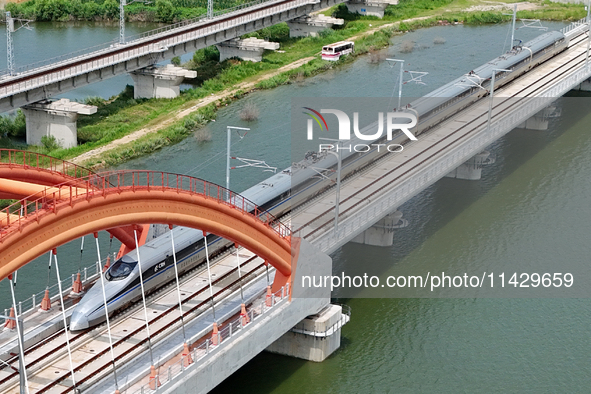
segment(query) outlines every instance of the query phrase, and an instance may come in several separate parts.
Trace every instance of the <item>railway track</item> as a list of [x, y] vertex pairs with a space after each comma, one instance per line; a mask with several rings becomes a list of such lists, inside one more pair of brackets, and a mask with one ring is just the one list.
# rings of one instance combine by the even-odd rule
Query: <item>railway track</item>
[[[384, 191], [388, 185], [420, 167], [424, 163], [451, 146], [472, 135], [480, 127], [486, 124], [488, 120], [480, 121], [483, 116], [487, 114], [488, 110], [480, 113], [471, 120], [426, 148], [416, 155], [407, 159], [402, 163], [395, 166], [386, 173], [367, 184], [365, 188], [358, 190], [339, 202], [340, 207], [339, 218], [344, 216], [371, 198]], [[503, 97], [503, 102], [494, 105], [495, 112], [493, 118], [503, 116], [511, 107], [510, 99], [516, 99], [525, 94], [530, 96], [543, 89], [546, 83], [557, 79], [577, 68], [585, 62], [586, 53], [581, 53], [536, 80], [530, 85], [521, 89], [507, 97]], [[297, 228], [294, 233], [302, 232], [304, 238], [309, 239], [335, 222], [333, 216], [319, 224], [318, 222], [332, 213], [334, 216], [334, 208], [328, 208], [311, 220]], [[430, 154], [399, 175], [392, 177], [394, 173], [431, 150], [435, 150]], [[569, 48], [577, 46], [586, 40], [585, 34], [570, 39]], [[388, 154], [383, 156], [366, 167], [373, 168], [388, 158]], [[353, 179], [370, 169], [363, 171], [357, 172], [343, 182], [340, 189]], [[489, 98], [485, 97], [464, 109], [460, 113], [471, 109]], [[527, 73], [515, 81], [499, 90], [499, 94], [511, 87], [513, 83], [528, 75]], [[564, 52], [551, 59], [563, 58], [568, 56], [568, 52]], [[441, 141], [450, 140], [445, 146], [440, 147]], [[439, 128], [432, 128], [425, 136], [435, 131]], [[305, 228], [315, 227], [309, 232], [304, 232]], [[366, 191], [373, 186], [378, 186], [371, 192]], [[544, 66], [547, 62], [538, 65], [534, 70]], [[343, 208], [348, 202], [353, 202], [344, 209]], [[407, 140], [404, 147], [411, 145]], [[330, 193], [332, 189], [324, 193]], [[531, 99], [523, 97], [524, 100]], [[452, 140], [454, 136], [459, 137]]]
[[[377, 194], [383, 192], [388, 185], [414, 170], [446, 149], [473, 134], [479, 128], [488, 122], [480, 120], [488, 111], [483, 111], [468, 122], [429, 146], [418, 154], [407, 159], [367, 185], [367, 187], [379, 186], [371, 192], [360, 190], [340, 201], [341, 206], [359, 198], [340, 212], [340, 217], [345, 215]], [[512, 107], [506, 103], [522, 94], [532, 95], [544, 88], [545, 83], [555, 80], [577, 68], [585, 61], [585, 52], [577, 55], [536, 80], [531, 85], [521, 89], [494, 106], [495, 112], [493, 119], [502, 116]], [[24, 355], [29, 355], [46, 347], [52, 347], [27, 365], [27, 369], [39, 370], [45, 360], [55, 359], [55, 348], [65, 347], [65, 336], [62, 330], [27, 349]], [[92, 373], [77, 381], [78, 387], [85, 386], [112, 373], [112, 361], [108, 360]], [[136, 341], [130, 350], [116, 357], [115, 364], [130, 359], [143, 350], [143, 346], [149, 338], [141, 338]], [[96, 327], [77, 334], [69, 340], [79, 349], [85, 338], [91, 340], [101, 335]], [[176, 316], [152, 333], [151, 338], [160, 338], [175, 329], [181, 318]], [[195, 317], [204, 310], [209, 309], [208, 305], [213, 301], [210, 297], [183, 313], [185, 319]], [[352, 179], [369, 171], [388, 158], [386, 154], [353, 174], [343, 181], [343, 187]], [[98, 361], [109, 352], [109, 347], [105, 348], [89, 359], [77, 365], [73, 371], [78, 372]], [[58, 386], [70, 377], [69, 371], [51, 382], [36, 392], [44, 393]], [[146, 328], [141, 326], [115, 342], [113, 346], [118, 347], [132, 340]], [[334, 207], [324, 211], [312, 220], [299, 227], [295, 232], [299, 232], [325, 218], [329, 214], [334, 212]], [[334, 218], [325, 220], [308, 233], [303, 234], [303, 238], [310, 238], [333, 223]], [[303, 206], [307, 206], [330, 193], [331, 188], [313, 199], [293, 209], [287, 216], [297, 215]], [[174, 305], [148, 322], [151, 326], [178, 309], [178, 305]], [[237, 279], [214, 294], [213, 299], [221, 297], [239, 283]], [[570, 39], [569, 49], [585, 42], [585, 34]], [[427, 151], [427, 156], [399, 175], [392, 177], [395, 172], [423, 156]], [[16, 372], [0, 380], [0, 388], [19, 376]], [[206, 286], [182, 300], [184, 304], [206, 291]], [[265, 265], [261, 264], [244, 274], [243, 280], [260, 271]], [[233, 268], [212, 283], [219, 283], [236, 272], [238, 268]], [[121, 318], [136, 310], [139, 303], [116, 315]], [[173, 285], [168, 284], [160, 291], [151, 295], [151, 299], [156, 299]], [[462, 111], [470, 110], [483, 101], [482, 98]], [[183, 277], [193, 276], [202, 265], [187, 273]], [[18, 355], [7, 362], [13, 364], [18, 363]], [[562, 53], [551, 59], [567, 57], [568, 53]], [[500, 94], [510, 88], [511, 84], [498, 90]], [[73, 391], [73, 386], [60, 392], [67, 393]], [[255, 256], [240, 265], [244, 266], [257, 257]], [[447, 144], [440, 148], [441, 141], [450, 140]], [[435, 128], [424, 134], [428, 135], [437, 129]], [[413, 143], [408, 142], [403, 145], [409, 146]], [[98, 329], [105, 329], [104, 323]], [[547, 62], [535, 68], [543, 67]], [[87, 338], [92, 331], [92, 337]]]
[[[25, 366], [32, 377], [57, 359], [66, 357], [67, 353], [63, 351], [56, 354], [56, 349], [66, 349], [65, 332], [61, 330], [26, 350], [25, 357], [37, 351], [43, 352]], [[133, 340], [146, 329], [143, 323], [141, 326], [113, 343], [114, 349], [130, 342], [135, 343], [115, 359], [115, 363], [133, 358], [143, 351], [143, 347], [149, 338]], [[151, 333], [151, 339], [159, 340], [171, 331], [177, 328], [181, 320], [180, 315], [173, 317], [168, 315], [174, 312], [178, 312], [178, 302], [149, 321], [151, 328], [167, 315], [168, 322]], [[253, 262], [258, 256], [253, 256], [241, 264], [242, 278], [231, 282], [213, 295], [213, 300], [219, 300], [238, 287], [240, 281], [248, 281], [252, 276], [262, 272], [265, 267], [263, 262], [245, 273], [244, 267]], [[73, 354], [86, 344], [106, 333], [106, 322], [98, 326], [75, 334], [70, 340]], [[105, 363], [99, 368], [94, 368], [94, 372], [87, 375], [77, 381], [77, 388], [88, 383], [98, 380], [112, 372], [112, 362], [109, 356], [109, 361]], [[210, 308], [212, 297], [208, 297], [204, 300], [191, 308], [183, 311], [183, 317], [186, 323]], [[74, 371], [79, 372], [84, 368], [100, 360], [101, 356], [108, 355], [110, 348], [107, 346], [92, 357], [75, 366]], [[59, 385], [67, 379], [71, 379], [71, 375], [68, 371], [36, 391], [30, 392], [45, 393]], [[126, 316], [137, 311], [143, 302], [139, 301], [117, 314], [120, 319], [111, 322], [111, 330], [123, 321]], [[14, 372], [0, 381], [0, 389], [9, 391], [18, 382], [18, 372]], [[150, 298], [152, 302], [159, 299], [170, 290], [176, 288], [175, 281], [164, 287], [160, 291], [152, 293]], [[213, 285], [219, 285], [238, 272], [236, 267], [231, 269], [213, 281]], [[208, 291], [209, 287], [205, 286], [181, 300], [183, 305]], [[202, 264], [183, 275], [183, 279], [192, 278], [203, 272]], [[10, 360], [9, 364], [18, 364], [18, 355]], [[74, 389], [71, 387], [62, 392], [69, 392]], [[218, 261], [222, 259], [226, 255], [221, 255]]]

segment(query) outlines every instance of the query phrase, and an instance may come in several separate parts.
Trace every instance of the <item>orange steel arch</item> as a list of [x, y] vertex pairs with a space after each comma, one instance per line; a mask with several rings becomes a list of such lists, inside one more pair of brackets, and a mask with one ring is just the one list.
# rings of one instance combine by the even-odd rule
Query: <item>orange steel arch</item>
[[[267, 212], [259, 210], [252, 202], [217, 185], [193, 177], [150, 171], [117, 171], [110, 173], [95, 175], [60, 185], [59, 191], [65, 191], [63, 195], [43, 196], [26, 204], [25, 215], [14, 218], [14, 212], [20, 208], [21, 202], [0, 211], [3, 225], [0, 229], [0, 281], [35, 258], [56, 247], [87, 234], [106, 229], [140, 223], [172, 224], [196, 228], [221, 236], [247, 248], [274, 266], [281, 275], [276, 275], [281, 284], [275, 282], [274, 287], [291, 280], [291, 260], [290, 231]], [[87, 192], [81, 192], [80, 182], [85, 182]]]
[[[0, 149], [0, 199], [14, 199], [18, 200], [33, 199], [44, 191], [49, 193], [58, 190], [52, 186], [68, 183], [80, 178], [84, 178], [97, 173], [89, 169], [60, 159], [33, 152], [10, 149]], [[143, 225], [133, 224], [133, 225], [106, 230], [123, 243], [120, 254], [124, 254], [135, 249], [134, 230], [140, 232], [138, 244], [143, 245], [146, 239], [149, 225]], [[0, 219], [0, 223], [7, 220]]]

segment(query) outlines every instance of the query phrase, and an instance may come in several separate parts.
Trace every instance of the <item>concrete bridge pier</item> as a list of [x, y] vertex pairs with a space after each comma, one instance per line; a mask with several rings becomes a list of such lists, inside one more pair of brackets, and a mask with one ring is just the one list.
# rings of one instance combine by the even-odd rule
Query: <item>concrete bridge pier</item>
[[483, 151], [462, 164], [454, 170], [445, 176], [447, 177], [466, 180], [477, 180], [481, 179], [482, 166], [492, 164], [497, 160], [491, 153], [487, 151]]
[[384, 17], [384, 12], [388, 5], [392, 4], [393, 5], [398, 4], [398, 0], [351, 0], [345, 3], [350, 13], [357, 13], [361, 15], [376, 16], [380, 19]]
[[[315, 348], [313, 342], [290, 341], [282, 338], [286, 332], [298, 327], [302, 320], [306, 320], [308, 316], [317, 314], [316, 324], [320, 327], [330, 327], [340, 313], [340, 307], [334, 308], [330, 305], [330, 284], [326, 287], [304, 286], [305, 278], [330, 276], [332, 272], [332, 259], [306, 240], [302, 239], [294, 265], [295, 271], [292, 275], [291, 294], [289, 301], [280, 304], [261, 317], [250, 322], [246, 329], [238, 331], [235, 335], [223, 342], [224, 346], [220, 346], [201, 362], [193, 367], [185, 370], [179, 379], [162, 388], [162, 394], [194, 394], [207, 393], [263, 350], [273, 347], [275, 342], [281, 339], [283, 349], [288, 348], [290, 353], [305, 354], [306, 352], [318, 358], [336, 346], [336, 336], [329, 348], [320, 347]], [[302, 327], [310, 327], [310, 323], [301, 323]], [[288, 354], [278, 349], [279, 353]]]
[[343, 25], [344, 21], [343, 19], [326, 16], [322, 14], [315, 15], [309, 15], [294, 19], [286, 22], [290, 30], [290, 37], [307, 37], [309, 36], [316, 37], [320, 31], [329, 29], [334, 25]]
[[179, 96], [180, 92], [180, 84], [187, 78], [195, 78], [197, 75], [196, 71], [187, 70], [170, 64], [163, 67], [152, 66], [140, 69], [130, 73], [134, 81], [134, 98], [174, 98]]
[[396, 211], [386, 216], [364, 232], [353, 238], [351, 242], [376, 246], [390, 246], [393, 244], [394, 230], [406, 227], [408, 225], [408, 221], [402, 217], [403, 213], [397, 210]]
[[77, 146], [77, 119], [79, 114], [89, 115], [96, 113], [98, 107], [74, 102], [67, 99], [62, 99], [55, 101], [45, 100], [22, 107], [22, 110], [25, 115], [26, 123], [26, 142], [30, 145], [40, 145], [42, 137], [47, 136], [54, 136], [61, 147], [66, 148]]
[[518, 126], [518, 128], [533, 130], [538, 130], [542, 131], [548, 129], [549, 121], [552, 118], [559, 117], [561, 114], [561, 109], [553, 105], [547, 107], [530, 118]]
[[584, 81], [579, 85], [572, 90], [587, 91], [587, 92], [591, 91], [591, 78]]
[[348, 322], [350, 317], [350, 313], [347, 306], [347, 313], [343, 310], [343, 306], [330, 304], [316, 315], [309, 316], [266, 348], [268, 352], [280, 354], [316, 362], [322, 362], [340, 347], [341, 335], [341, 327]]
[[239, 58], [245, 61], [259, 62], [262, 61], [262, 56], [265, 50], [279, 50], [280, 44], [253, 37], [244, 39], [232, 39], [216, 45], [220, 53], [220, 62], [230, 58]]

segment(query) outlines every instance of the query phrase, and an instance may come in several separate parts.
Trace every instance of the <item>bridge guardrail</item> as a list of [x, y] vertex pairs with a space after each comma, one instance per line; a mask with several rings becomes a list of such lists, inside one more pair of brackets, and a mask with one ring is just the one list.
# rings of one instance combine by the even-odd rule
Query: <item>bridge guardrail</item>
[[339, 246], [348, 241], [381, 219], [396, 208], [458, 166], [458, 156], [464, 161], [471, 157], [506, 133], [516, 127], [525, 120], [549, 105], [556, 99], [591, 76], [591, 63], [588, 69], [584, 65], [573, 72], [535, 97], [531, 98], [525, 98], [527, 102], [518, 106], [518, 110], [514, 110], [511, 114], [491, 123], [490, 131], [486, 132], [486, 127], [475, 135], [458, 145], [453, 154], [437, 158], [431, 165], [422, 168], [413, 172], [413, 176], [406, 179], [393, 191], [375, 197], [364, 207], [363, 211], [351, 216], [340, 219], [338, 230], [336, 236], [332, 227], [308, 239], [322, 251], [329, 254], [335, 251]]
[[0, 149], [0, 166], [6, 166], [10, 167], [14, 166], [30, 168], [35, 168], [41, 170], [56, 172], [76, 178], [88, 176], [96, 173], [86, 168], [67, 161], [42, 154], [39, 153], [12, 149]]
[[[287, 4], [280, 4], [267, 9], [253, 12], [213, 26], [204, 26], [193, 31], [184, 33], [180, 32], [177, 36], [154, 43], [144, 45], [119, 53], [108, 55], [108, 51], [103, 50], [105, 56], [80, 64], [57, 71], [51, 71], [51, 67], [47, 67], [48, 73], [0, 88], [0, 97], [5, 97], [62, 80], [100, 69], [143, 56], [156, 55], [166, 50], [168, 46], [178, 44], [216, 33], [220, 31], [282, 12], [310, 3], [310, 0], [294, 0]], [[100, 55], [100, 50], [91, 54], [81, 55], [78, 59], [83, 59], [87, 57]], [[43, 67], [39, 67], [39, 71], [43, 71]], [[65, 63], [73, 61], [69, 59]], [[154, 62], [158, 61], [156, 56]]]
[[[207, 18], [207, 14], [203, 14], [197, 17], [134, 35], [126, 38], [126, 42], [120, 46], [118, 39], [114, 39], [108, 42], [85, 48], [62, 55], [43, 60], [18, 67], [14, 70], [16, 74], [28, 72], [44, 66], [51, 65], [62, 62], [71, 62], [92, 55], [97, 55], [103, 52], [108, 52], [108, 50], [118, 48], [123, 48], [127, 45], [140, 43], [144, 39], [156, 36], [160, 34], [201, 22], [207, 22], [214, 21], [215, 18], [225, 15], [247, 8], [266, 3], [274, 3], [279, 0], [257, 0], [246, 3], [230, 8], [214, 12], [211, 19]], [[0, 77], [9, 75], [9, 70], [5, 69], [0, 70]]]
[[568, 33], [580, 28], [584, 26], [587, 22], [587, 17], [586, 17], [574, 22], [573, 22], [560, 30], [563, 34], [568, 35]]
[[[276, 306], [282, 304], [289, 299], [289, 283], [273, 294], [269, 300], [262, 301], [246, 309], [249, 320], [245, 325], [242, 316], [223, 324], [225, 326], [218, 332], [217, 345], [214, 345], [212, 338], [207, 338], [190, 351], [190, 356], [193, 363], [189, 363], [186, 356], [164, 369], [164, 373], [158, 372], [156, 378], [160, 385], [150, 382], [143, 385], [131, 394], [144, 394], [153, 393], [165, 389], [165, 386], [170, 383], [183, 374], [185, 370], [191, 370], [203, 359], [229, 343], [232, 343], [232, 339], [240, 335], [245, 331], [252, 327], [254, 322], [265, 316], [268, 312], [274, 310]], [[192, 338], [189, 343], [199, 341], [200, 338]]]
[[[17, 311], [19, 319], [25, 318], [39, 309], [43, 298], [45, 294], [45, 290], [34, 294], [30, 297], [18, 302], [17, 307]], [[104, 258], [100, 264], [96, 262], [88, 267], [84, 267], [81, 271], [81, 279], [83, 286], [99, 277], [97, 273], [102, 272], [102, 268], [106, 262], [107, 258]], [[61, 280], [62, 290], [63, 288], [62, 294], [65, 298], [71, 291], [77, 274], [72, 274], [71, 278], [67, 277]], [[53, 304], [59, 297], [59, 288], [57, 282], [53, 285], [48, 287], [50, 300]], [[4, 315], [8, 316], [9, 307], [4, 309]], [[7, 322], [5, 318], [3, 322]]]

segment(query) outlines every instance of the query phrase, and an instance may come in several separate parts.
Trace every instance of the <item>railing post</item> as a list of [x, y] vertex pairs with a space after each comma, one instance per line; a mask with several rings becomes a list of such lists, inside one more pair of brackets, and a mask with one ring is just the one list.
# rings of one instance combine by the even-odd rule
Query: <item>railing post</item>
[[233, 324], [231, 323], [230, 322], [229, 329], [229, 336], [231, 339], [232, 335], [232, 328]]
[[35, 296], [37, 295], [34, 294], [33, 293], [31, 298], [32, 300], [32, 308], [35, 309], [36, 305], [36, 300]]

